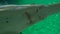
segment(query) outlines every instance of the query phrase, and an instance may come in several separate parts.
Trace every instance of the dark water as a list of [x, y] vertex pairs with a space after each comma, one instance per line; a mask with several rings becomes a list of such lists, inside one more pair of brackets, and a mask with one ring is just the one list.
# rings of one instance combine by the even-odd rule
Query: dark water
[[4, 5], [9, 4], [21, 4], [19, 3], [23, 0], [0, 0], [0, 4], [2, 5], [6, 4]]

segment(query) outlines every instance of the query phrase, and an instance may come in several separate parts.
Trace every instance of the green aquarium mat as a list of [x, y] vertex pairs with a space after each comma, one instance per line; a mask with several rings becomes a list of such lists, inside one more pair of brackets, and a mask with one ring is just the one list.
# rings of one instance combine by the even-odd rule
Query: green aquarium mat
[[56, 4], [60, 2], [60, 0], [0, 0], [0, 4], [20, 4], [18, 5], [25, 4], [46, 4], [44, 5], [52, 4]]
[[22, 0], [22, 2], [20, 3], [25, 4], [45, 4], [46, 5], [51, 4], [55, 4], [60, 2], [60, 0]]

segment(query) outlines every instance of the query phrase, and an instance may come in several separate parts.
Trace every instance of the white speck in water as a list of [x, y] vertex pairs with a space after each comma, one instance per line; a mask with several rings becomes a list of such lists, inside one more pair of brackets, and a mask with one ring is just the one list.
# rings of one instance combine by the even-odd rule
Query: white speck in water
[[59, 14], [56, 14], [56, 18], [58, 15]]
[[49, 5], [52, 5], [50, 2]]
[[56, 4], [56, 2], [53, 2], [53, 4]]

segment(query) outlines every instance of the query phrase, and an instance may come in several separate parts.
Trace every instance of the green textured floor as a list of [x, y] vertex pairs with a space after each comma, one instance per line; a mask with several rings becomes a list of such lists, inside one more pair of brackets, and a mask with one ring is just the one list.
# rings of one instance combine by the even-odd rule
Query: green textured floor
[[56, 13], [58, 14], [54, 14], [49, 16], [45, 19], [41, 21], [40, 21], [37, 23], [31, 26], [25, 30], [24, 29], [23, 34], [60, 34], [60, 12]]
[[1, 3], [4, 4], [46, 4], [44, 5], [53, 4], [60, 3], [60, 0], [0, 0], [0, 5]]
[[30, 1], [26, 0], [22, 0], [22, 3], [20, 4], [47, 4], [45, 5], [50, 4], [59, 3], [60, 1], [60, 0], [28, 0]]

